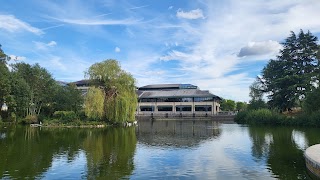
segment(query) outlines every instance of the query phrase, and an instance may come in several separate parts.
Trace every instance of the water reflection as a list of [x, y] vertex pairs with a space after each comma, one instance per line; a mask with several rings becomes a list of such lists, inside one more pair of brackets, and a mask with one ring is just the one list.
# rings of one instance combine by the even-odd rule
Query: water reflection
[[59, 129], [55, 128], [47, 128], [19, 127], [0, 128], [1, 139], [0, 140], [0, 179], [4, 178], [15, 179], [28, 178], [63, 179], [67, 178], [76, 179], [82, 178], [89, 179], [118, 179], [130, 175], [134, 168], [133, 159], [137, 142], [134, 128], [79, 129], [75, 128], [72, 129], [64, 128]]
[[136, 129], [138, 141], [147, 145], [165, 147], [163, 146], [186, 147], [198, 146], [201, 141], [212, 138], [217, 138], [221, 135], [221, 130], [217, 121], [205, 121], [199, 120], [195, 121], [189, 120], [179, 120], [181, 121], [167, 120], [168, 121], [163, 120], [159, 121], [146, 120], [144, 121], [139, 121], [138, 127]]
[[320, 139], [319, 136], [318, 129], [311, 129], [313, 128], [305, 129], [298, 129], [287, 127], [249, 127], [249, 134], [252, 141], [252, 154], [256, 159], [256, 161], [262, 162], [266, 161], [268, 166], [276, 178], [283, 179], [308, 179], [309, 177], [306, 171], [303, 154], [305, 149], [310, 145], [310, 146], [314, 144], [319, 143]]
[[303, 156], [304, 150], [309, 146], [320, 143], [320, 131], [316, 128], [266, 127], [241, 126], [236, 124], [220, 124], [214, 121], [189, 121], [140, 121], [138, 127], [124, 128], [84, 129], [78, 128], [53, 128], [7, 127], [0, 127], [0, 179], [124, 179], [128, 178], [135, 179], [273, 179], [308, 179]]

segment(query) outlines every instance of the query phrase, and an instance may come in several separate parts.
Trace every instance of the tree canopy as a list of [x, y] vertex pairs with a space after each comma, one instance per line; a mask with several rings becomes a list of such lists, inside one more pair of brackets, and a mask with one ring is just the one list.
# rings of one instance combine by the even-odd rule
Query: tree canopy
[[[135, 90], [135, 80], [132, 75], [122, 70], [120, 65], [118, 61], [111, 59], [102, 62], [93, 64], [86, 73], [87, 77], [91, 80], [93, 86], [100, 89], [103, 93], [104, 97], [104, 101], [103, 105], [104, 109], [104, 117], [108, 120], [114, 122], [118, 122], [133, 121], [135, 118], [135, 112], [137, 104], [137, 98]], [[87, 108], [86, 113], [88, 116], [90, 113]], [[89, 100], [87, 97], [87, 104]]]
[[268, 103], [272, 108], [276, 108], [282, 111], [291, 109], [293, 107], [301, 105], [305, 98], [307, 93], [316, 87], [319, 82], [319, 46], [317, 43], [317, 37], [313, 35], [308, 31], [306, 33], [301, 30], [297, 36], [293, 31], [290, 35], [282, 44], [284, 48], [280, 50], [280, 54], [275, 59], [271, 59], [267, 65], [264, 68], [262, 72], [261, 90], [268, 95]]

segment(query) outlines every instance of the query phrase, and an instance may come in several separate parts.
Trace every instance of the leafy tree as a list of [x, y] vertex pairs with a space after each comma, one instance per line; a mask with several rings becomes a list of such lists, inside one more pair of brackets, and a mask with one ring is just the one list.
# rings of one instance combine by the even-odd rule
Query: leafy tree
[[94, 119], [101, 119], [105, 116], [104, 107], [104, 93], [101, 89], [93, 87], [90, 87], [87, 93], [85, 100], [84, 109], [85, 113], [89, 118]]
[[[11, 90], [10, 83], [10, 72], [7, 66], [7, 63], [8, 57], [3, 51], [0, 44], [0, 108], [6, 102], [9, 106], [8, 112], [9, 114], [12, 110], [11, 106], [12, 102], [12, 98], [10, 95]], [[1, 114], [3, 119], [5, 115], [0, 112], [0, 116], [1, 116]]]
[[75, 84], [70, 84], [66, 86], [58, 86], [56, 92], [54, 99], [54, 110], [57, 111], [73, 111], [76, 113], [80, 112], [82, 108], [83, 102], [83, 98], [80, 91], [77, 89]]
[[243, 102], [236, 102], [236, 110], [238, 111], [242, 111], [247, 109], [247, 103]]
[[104, 94], [104, 111], [106, 119], [110, 121], [116, 122], [133, 121], [135, 118], [135, 112], [137, 104], [137, 98], [135, 90], [135, 80], [132, 75], [128, 73], [121, 69], [119, 62], [115, 60], [110, 59], [105, 61], [98, 63], [93, 64], [89, 69], [86, 74], [96, 87], [101, 89]]
[[38, 116], [42, 110], [43, 106], [49, 105], [53, 103], [54, 93], [57, 85], [55, 81], [45, 68], [40, 67], [39, 64], [31, 65], [24, 63], [18, 63], [12, 65], [12, 72], [23, 79], [26, 83], [30, 89], [29, 94], [29, 103], [27, 104], [27, 108], [25, 109], [26, 113], [25, 114], [33, 116]]
[[257, 77], [257, 78], [250, 87], [249, 86], [250, 91], [249, 95], [251, 99], [247, 108], [250, 110], [255, 110], [260, 109], [268, 107], [267, 106], [263, 99], [263, 92], [264, 88], [263, 81], [261, 78]]
[[236, 107], [236, 105], [235, 101], [226, 99], [222, 100], [220, 104], [220, 108], [224, 111], [234, 111]]
[[311, 112], [319, 111], [320, 109], [320, 105], [319, 107], [320, 101], [320, 88], [316, 88], [318, 89], [315, 89], [311, 92], [307, 94], [306, 98], [303, 104], [303, 110], [310, 113]]
[[301, 104], [305, 97], [307, 92], [310, 92], [314, 87], [315, 83], [319, 82], [319, 76], [317, 72], [319, 69], [319, 63], [318, 59], [319, 51], [319, 47], [317, 44], [317, 37], [313, 36], [309, 31], [305, 33], [301, 30], [297, 36], [293, 31], [290, 36], [282, 44], [284, 49], [280, 50], [280, 55], [274, 60], [270, 60], [266, 67], [265, 66], [262, 72], [265, 86], [264, 92], [268, 93], [269, 103], [270, 106], [282, 110], [289, 110], [293, 107]]

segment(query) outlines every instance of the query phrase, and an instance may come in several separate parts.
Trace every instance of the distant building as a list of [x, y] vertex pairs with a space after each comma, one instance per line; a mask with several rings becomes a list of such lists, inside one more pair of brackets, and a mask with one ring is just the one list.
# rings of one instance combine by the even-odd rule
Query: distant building
[[200, 90], [197, 86], [189, 84], [158, 84], [154, 85], [149, 85], [138, 88], [137, 92], [138, 96], [138, 103], [137, 114], [140, 115], [199, 115], [201, 116], [206, 115], [216, 115], [220, 110], [220, 102], [221, 98], [209, 92], [210, 91]]
[[[157, 84], [153, 85], [149, 85], [137, 88], [138, 104], [137, 111], [137, 115], [173, 115], [177, 116], [181, 115], [198, 116], [215, 115], [220, 112], [220, 104], [221, 98], [205, 90], [200, 90], [197, 86], [190, 84]], [[84, 96], [88, 92], [89, 86], [89, 80], [81, 80], [79, 81], [73, 82], [82, 93]]]
[[87, 94], [89, 87], [90, 80], [89, 80], [83, 79], [85, 80], [81, 80], [74, 82], [71, 83], [74, 84], [78, 87], [76, 88], [81, 91], [83, 96]]

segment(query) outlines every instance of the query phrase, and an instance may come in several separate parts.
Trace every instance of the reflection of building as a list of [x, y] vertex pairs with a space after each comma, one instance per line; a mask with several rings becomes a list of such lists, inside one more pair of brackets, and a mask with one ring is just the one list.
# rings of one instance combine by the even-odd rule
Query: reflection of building
[[219, 112], [220, 108], [220, 103], [221, 98], [213, 94], [208, 91], [201, 90], [196, 86], [189, 84], [161, 84], [157, 85], [149, 85], [138, 88], [137, 95], [138, 93], [138, 103], [137, 114], [140, 115], [171, 115], [210, 115], [215, 115]]
[[191, 147], [198, 146], [202, 141], [207, 140], [211, 138], [217, 138], [221, 135], [221, 131], [218, 121], [204, 120], [170, 120], [152, 121], [146, 120], [148, 121], [138, 121], [138, 125], [136, 128], [136, 134], [139, 141], [141, 143], [154, 146], [174, 146], [179, 148], [184, 147]]

